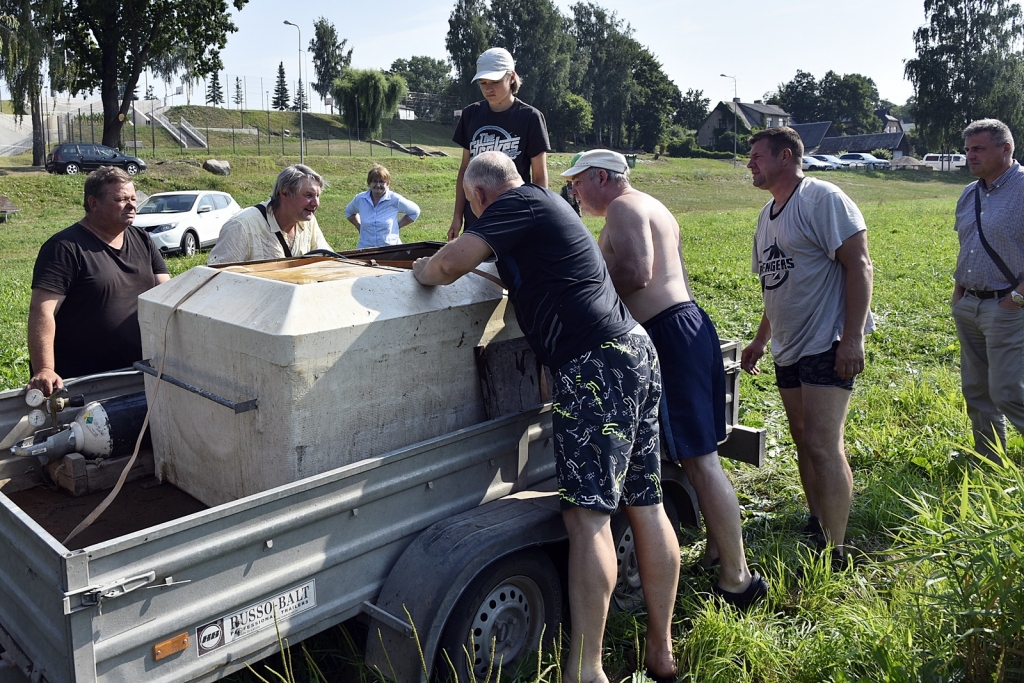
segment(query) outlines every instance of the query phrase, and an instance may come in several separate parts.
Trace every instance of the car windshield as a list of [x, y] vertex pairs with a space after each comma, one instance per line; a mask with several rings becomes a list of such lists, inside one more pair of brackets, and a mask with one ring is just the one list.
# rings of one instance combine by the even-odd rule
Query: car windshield
[[196, 200], [196, 195], [184, 194], [174, 194], [170, 195], [151, 196], [145, 200], [141, 206], [137, 209], [137, 214], [178, 213], [190, 211]]

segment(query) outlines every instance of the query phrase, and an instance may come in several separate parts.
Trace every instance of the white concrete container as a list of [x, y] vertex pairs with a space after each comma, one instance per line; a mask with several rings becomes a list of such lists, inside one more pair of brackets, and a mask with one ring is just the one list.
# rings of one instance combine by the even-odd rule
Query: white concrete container
[[[138, 309], [145, 357], [158, 369], [166, 347], [164, 373], [235, 402], [258, 398], [258, 409], [240, 414], [164, 381], [154, 402], [155, 379], [146, 377], [157, 477], [171, 482], [208, 505], [220, 504], [481, 422], [485, 417], [473, 347], [521, 336], [512, 308], [498, 286], [472, 273], [451, 286], [427, 288], [418, 284], [409, 271], [351, 265], [331, 260], [302, 259], [248, 267], [196, 267], [141, 296]], [[172, 313], [185, 295], [212, 276]]]

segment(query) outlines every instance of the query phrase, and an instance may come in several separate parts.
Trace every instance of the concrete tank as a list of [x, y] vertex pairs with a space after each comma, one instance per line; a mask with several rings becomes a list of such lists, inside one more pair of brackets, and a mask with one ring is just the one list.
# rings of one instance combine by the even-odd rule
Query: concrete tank
[[[141, 296], [138, 304], [144, 355], [158, 369], [166, 343], [165, 374], [238, 403], [258, 398], [258, 409], [240, 414], [164, 381], [154, 402], [155, 378], [146, 377], [157, 478], [171, 482], [207, 505], [221, 504], [486, 420], [473, 347], [522, 336], [510, 305], [497, 285], [471, 273], [451, 286], [429, 288], [418, 285], [410, 271], [313, 258], [219, 268], [196, 267]], [[213, 275], [172, 313], [181, 298]]]

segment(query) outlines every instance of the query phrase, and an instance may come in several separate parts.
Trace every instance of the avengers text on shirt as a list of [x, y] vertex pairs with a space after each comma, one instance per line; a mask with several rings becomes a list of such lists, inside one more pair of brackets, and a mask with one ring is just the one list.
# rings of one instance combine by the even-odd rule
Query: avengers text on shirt
[[759, 276], [761, 280], [762, 290], [772, 290], [781, 286], [788, 278], [790, 269], [795, 268], [793, 257], [787, 257], [776, 242], [762, 251], [765, 259], [759, 263]]
[[482, 152], [491, 151], [501, 151], [514, 160], [520, 155], [520, 137], [511, 135], [503, 129], [497, 126], [483, 126], [476, 131], [469, 148], [471, 157], [475, 157]]

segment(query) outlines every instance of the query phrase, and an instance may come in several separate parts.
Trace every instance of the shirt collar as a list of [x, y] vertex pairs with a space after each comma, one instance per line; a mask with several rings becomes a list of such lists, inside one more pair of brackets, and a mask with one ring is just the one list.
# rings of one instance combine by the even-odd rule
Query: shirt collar
[[979, 179], [979, 184], [985, 193], [990, 193], [997, 190], [1014, 175], [1019, 172], [1020, 166], [1019, 161], [1013, 160], [1009, 168], [990, 185], [985, 184], [983, 179]]

